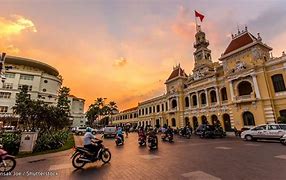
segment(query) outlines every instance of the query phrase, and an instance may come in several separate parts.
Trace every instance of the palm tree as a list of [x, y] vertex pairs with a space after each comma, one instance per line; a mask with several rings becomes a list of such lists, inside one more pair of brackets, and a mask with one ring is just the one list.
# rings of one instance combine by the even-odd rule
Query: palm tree
[[108, 122], [110, 115], [115, 114], [118, 110], [118, 108], [115, 102], [113, 101], [109, 102], [106, 106], [105, 101], [106, 98], [97, 98], [94, 103], [90, 105], [88, 110], [86, 113], [86, 118], [87, 116], [89, 126], [91, 126], [94, 122], [94, 120], [99, 119], [100, 122], [101, 120], [105, 121], [104, 124], [108, 124]]

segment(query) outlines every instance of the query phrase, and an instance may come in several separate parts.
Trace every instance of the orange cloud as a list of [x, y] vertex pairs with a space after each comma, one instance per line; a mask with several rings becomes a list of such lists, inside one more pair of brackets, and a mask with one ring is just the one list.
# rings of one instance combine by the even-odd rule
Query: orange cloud
[[0, 17], [0, 38], [14, 36], [12, 35], [17, 35], [21, 33], [26, 30], [29, 31], [33, 32], [37, 32], [37, 30], [33, 22], [30, 20], [22, 16], [18, 15], [12, 15], [10, 19], [7, 19], [3, 17]]
[[127, 64], [127, 60], [123, 57], [120, 57], [120, 59], [117, 59], [114, 64], [114, 66], [119, 67], [125, 66]]

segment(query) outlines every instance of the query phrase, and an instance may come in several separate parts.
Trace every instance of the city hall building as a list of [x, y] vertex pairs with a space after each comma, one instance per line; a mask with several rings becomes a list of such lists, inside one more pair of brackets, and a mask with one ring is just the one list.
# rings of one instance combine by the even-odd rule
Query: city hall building
[[286, 73], [286, 54], [283, 52], [281, 57], [274, 58], [271, 54], [272, 48], [264, 43], [259, 33], [255, 36], [248, 31], [247, 27], [233, 36], [231, 41], [219, 59], [219, 62], [213, 62], [210, 49], [208, 47], [210, 42], [206, 39], [206, 35], [199, 26], [196, 35], [195, 33], [194, 54], [195, 65], [192, 73], [188, 76], [180, 65], [176, 66], [165, 83], [167, 92], [163, 95], [139, 103], [137, 107], [123, 111], [113, 116], [112, 120], [113, 124], [118, 124], [131, 123], [143, 126], [151, 124], [153, 126], [157, 125], [161, 126], [165, 123], [173, 127], [183, 127], [188, 121], [195, 129], [199, 124], [206, 123], [212, 124], [218, 120], [224, 129], [228, 131], [235, 127], [239, 129], [243, 127], [276, 122], [279, 116], [286, 116], [286, 89], [285, 85]]

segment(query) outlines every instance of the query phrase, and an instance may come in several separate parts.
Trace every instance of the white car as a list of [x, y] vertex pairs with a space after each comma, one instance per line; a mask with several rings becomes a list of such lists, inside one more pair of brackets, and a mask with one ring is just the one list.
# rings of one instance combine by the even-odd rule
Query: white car
[[265, 125], [260, 125], [252, 128], [241, 133], [241, 138], [246, 140], [249, 141], [259, 139], [270, 139], [279, 140], [285, 133], [286, 135], [286, 124], [263, 124]]
[[[76, 135], [84, 135], [86, 131], [86, 127], [76, 127], [75, 132]], [[96, 134], [96, 130], [94, 129], [92, 129], [92, 134], [96, 135], [94, 134]]]
[[115, 137], [116, 135], [117, 130], [115, 126], [109, 126], [111, 125], [107, 126], [106, 126], [103, 131], [104, 137], [108, 137], [109, 136]]

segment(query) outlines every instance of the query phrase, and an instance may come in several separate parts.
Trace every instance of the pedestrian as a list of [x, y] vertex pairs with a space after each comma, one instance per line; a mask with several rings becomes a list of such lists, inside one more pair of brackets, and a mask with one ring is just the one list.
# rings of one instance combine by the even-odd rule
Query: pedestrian
[[129, 129], [129, 125], [126, 125], [125, 128], [126, 138], [128, 138]]

